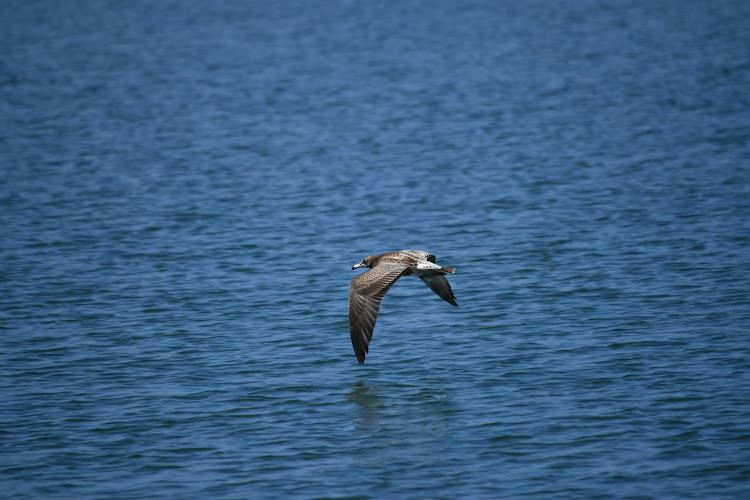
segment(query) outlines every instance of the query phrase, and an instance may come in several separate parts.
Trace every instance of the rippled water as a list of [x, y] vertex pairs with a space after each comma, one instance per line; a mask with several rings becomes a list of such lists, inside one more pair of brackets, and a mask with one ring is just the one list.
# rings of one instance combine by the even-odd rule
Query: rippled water
[[[500, 498], [738, 498], [750, 495], [750, 93], [748, 2], [425, 2], [299, 2], [71, 3], [3, 2], [0, 61], [0, 483], [7, 498]], [[415, 279], [402, 279], [386, 296], [366, 365], [358, 366], [350, 345], [346, 311], [350, 267], [368, 254], [407, 248], [427, 250], [458, 271], [450, 279], [460, 306], [452, 309]]]

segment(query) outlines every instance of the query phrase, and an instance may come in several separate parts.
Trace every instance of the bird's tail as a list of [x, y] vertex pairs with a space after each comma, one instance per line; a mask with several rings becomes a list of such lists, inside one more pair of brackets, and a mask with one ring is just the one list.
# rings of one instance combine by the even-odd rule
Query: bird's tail
[[455, 272], [456, 268], [454, 267], [442, 267], [438, 270], [446, 274], [452, 274]]

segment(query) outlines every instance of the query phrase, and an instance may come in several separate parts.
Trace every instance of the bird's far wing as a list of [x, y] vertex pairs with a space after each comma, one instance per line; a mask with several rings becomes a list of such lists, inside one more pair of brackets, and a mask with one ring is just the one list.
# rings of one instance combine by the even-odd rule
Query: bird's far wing
[[458, 307], [456, 300], [449, 283], [444, 274], [444, 273], [436, 271], [427, 271], [429, 272], [419, 274], [420, 279], [434, 292], [444, 300], [454, 306]]
[[348, 308], [350, 331], [351, 339], [355, 354], [360, 364], [364, 363], [365, 355], [368, 351], [368, 347], [372, 337], [381, 301], [389, 289], [407, 269], [407, 265], [381, 264], [353, 279], [350, 285]]

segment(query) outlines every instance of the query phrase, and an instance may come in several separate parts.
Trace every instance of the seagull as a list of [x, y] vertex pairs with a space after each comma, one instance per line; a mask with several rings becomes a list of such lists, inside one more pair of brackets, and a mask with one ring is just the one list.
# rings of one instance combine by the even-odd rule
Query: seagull
[[436, 294], [451, 305], [458, 307], [451, 288], [445, 276], [455, 272], [455, 267], [443, 267], [435, 263], [436, 257], [428, 252], [416, 250], [403, 250], [399, 252], [390, 252], [366, 257], [363, 261], [352, 267], [352, 270], [365, 267], [370, 269], [351, 280], [348, 303], [348, 310], [351, 340], [356, 357], [360, 364], [364, 363], [369, 344], [371, 340], [382, 299], [394, 283], [402, 276], [417, 276]]

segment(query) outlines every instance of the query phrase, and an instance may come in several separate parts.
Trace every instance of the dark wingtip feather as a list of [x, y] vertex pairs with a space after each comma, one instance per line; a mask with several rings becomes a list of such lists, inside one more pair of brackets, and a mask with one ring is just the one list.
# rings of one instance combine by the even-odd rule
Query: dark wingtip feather
[[354, 352], [356, 357], [359, 363], [360, 364], [364, 364], [365, 357], [365, 353], [364, 349], [360, 349], [359, 351], [355, 345]]

